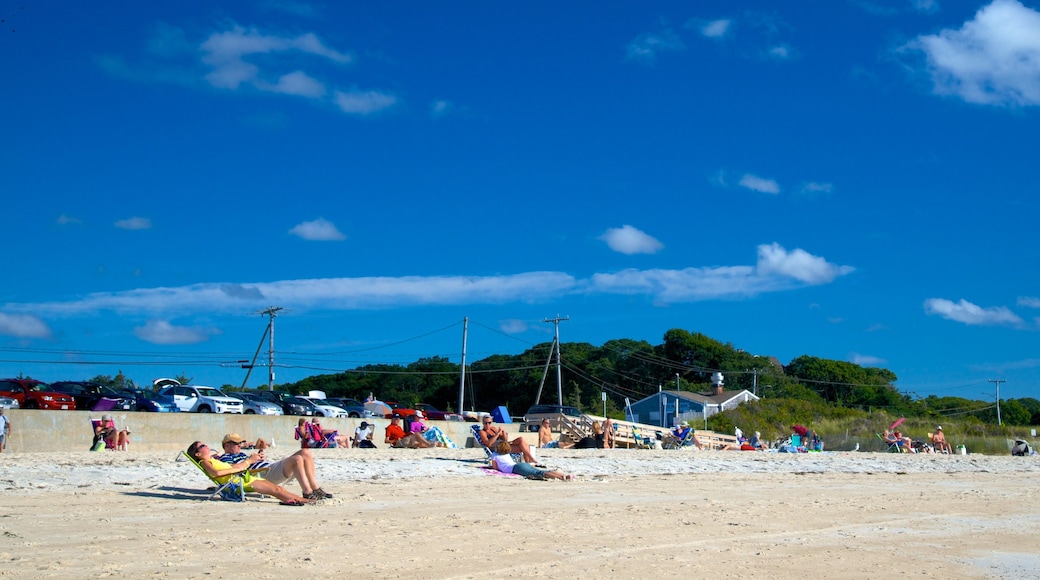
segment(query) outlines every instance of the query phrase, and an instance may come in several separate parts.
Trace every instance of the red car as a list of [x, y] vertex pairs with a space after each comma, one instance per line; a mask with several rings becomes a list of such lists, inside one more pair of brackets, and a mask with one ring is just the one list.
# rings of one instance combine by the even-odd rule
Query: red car
[[426, 418], [432, 420], [461, 420], [461, 416], [451, 413], [439, 410], [431, 405], [424, 403], [420, 403], [416, 405], [416, 409], [421, 411]]
[[404, 404], [392, 401], [385, 401], [384, 403], [392, 409], [392, 413], [386, 416], [389, 418], [393, 415], [398, 415], [402, 417], [406, 417], [415, 415], [415, 410], [404, 405]]
[[43, 409], [76, 410], [75, 400], [71, 395], [47, 390], [48, 384], [32, 379], [0, 379], [0, 395], [16, 399], [19, 403], [21, 409]]

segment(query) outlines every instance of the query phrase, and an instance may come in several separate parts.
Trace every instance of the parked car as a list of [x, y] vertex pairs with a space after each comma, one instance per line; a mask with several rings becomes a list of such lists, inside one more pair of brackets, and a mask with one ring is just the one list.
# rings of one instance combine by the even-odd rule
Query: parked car
[[272, 402], [281, 406], [285, 415], [309, 416], [314, 414], [314, 407], [313, 405], [292, 401], [296, 398], [288, 393], [281, 391], [261, 391], [251, 393], [262, 399]]
[[[86, 410], [94, 410], [96, 406], [100, 412], [114, 409], [130, 411], [136, 410], [137, 406], [135, 397], [128, 397], [120, 394], [110, 387], [97, 383], [82, 381], [58, 381], [50, 384], [50, 388], [54, 391], [71, 395], [75, 400], [77, 409]], [[103, 399], [108, 399], [108, 402], [103, 402]]]
[[264, 399], [253, 393], [236, 392], [234, 393], [227, 393], [227, 396], [237, 398], [243, 401], [244, 409], [244, 414], [279, 415], [285, 415], [281, 406], [273, 402]]
[[334, 397], [324, 399], [328, 404], [332, 404], [346, 411], [348, 417], [355, 418], [370, 418], [375, 416], [372, 412], [364, 408], [363, 404], [355, 399], [347, 398], [338, 398]]
[[125, 388], [119, 391], [121, 395], [134, 398], [137, 406], [137, 411], [148, 412], [179, 412], [179, 409], [171, 397], [162, 396], [157, 393], [138, 388]]
[[13, 398], [4, 396], [0, 396], [0, 408], [7, 409], [18, 409], [20, 406], [18, 400]]
[[392, 410], [390, 416], [397, 415], [401, 417], [407, 417], [414, 416], [415, 410], [402, 403], [391, 401], [385, 401], [385, 404], [389, 406]]
[[159, 390], [160, 395], [171, 397], [181, 412], [215, 413], [230, 413], [239, 414], [243, 413], [243, 401], [226, 395], [218, 389], [207, 386], [183, 385], [172, 379], [157, 379], [153, 382], [174, 381], [175, 385], [167, 386]]
[[75, 410], [76, 406], [74, 398], [68, 394], [51, 391], [46, 383], [32, 379], [0, 379], [0, 395], [18, 400], [21, 409], [42, 409]]
[[325, 403], [325, 400], [316, 398], [300, 396], [295, 398], [310, 402], [316, 408], [313, 412], [314, 416], [325, 417], [347, 417], [348, 413], [343, 409], [337, 406]]
[[419, 403], [415, 406], [416, 410], [420, 410], [427, 419], [434, 420], [462, 420], [462, 416], [457, 414], [447, 412], [439, 410], [433, 406], [425, 403]]
[[583, 415], [580, 410], [574, 407], [570, 406], [554, 404], [540, 404], [531, 406], [524, 415], [525, 428], [530, 431], [537, 431], [540, 423], [543, 418], [550, 418], [552, 428], [558, 428], [559, 424], [563, 417], [579, 418]]

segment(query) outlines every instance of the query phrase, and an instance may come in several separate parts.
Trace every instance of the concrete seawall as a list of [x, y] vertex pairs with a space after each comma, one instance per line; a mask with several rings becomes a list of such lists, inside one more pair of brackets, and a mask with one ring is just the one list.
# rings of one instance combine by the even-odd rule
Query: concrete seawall
[[[278, 449], [296, 449], [300, 443], [294, 439], [294, 433], [299, 417], [225, 414], [121, 412], [111, 412], [118, 428], [130, 427], [130, 450], [153, 451], [186, 449], [195, 439], [218, 445], [225, 433], [234, 432], [252, 441], [259, 437], [276, 442]], [[93, 435], [90, 418], [99, 419], [103, 413], [86, 411], [4, 410], [5, 415], [11, 420], [12, 428], [5, 452], [55, 452], [88, 451]], [[374, 439], [378, 447], [386, 447], [382, 440], [389, 420], [376, 419], [321, 418], [323, 428], [337, 429], [342, 434], [351, 436], [362, 420], [376, 424]], [[447, 421], [426, 421], [429, 425], [438, 427], [460, 447], [472, 447], [471, 422]], [[512, 438], [521, 433], [519, 424], [505, 424], [505, 428]], [[537, 440], [536, 433], [523, 433], [524, 437], [534, 446]]]

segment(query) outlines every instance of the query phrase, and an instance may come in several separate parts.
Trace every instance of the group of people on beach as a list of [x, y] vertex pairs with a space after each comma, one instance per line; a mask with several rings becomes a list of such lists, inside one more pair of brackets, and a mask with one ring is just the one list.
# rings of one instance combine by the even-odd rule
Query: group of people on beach
[[930, 443], [920, 441], [916, 442], [909, 437], [904, 435], [901, 431], [885, 429], [882, 438], [890, 447], [906, 453], [940, 453], [953, 454], [952, 447], [946, 439], [943, 430], [942, 426], [937, 426], [934, 432], [929, 434]]

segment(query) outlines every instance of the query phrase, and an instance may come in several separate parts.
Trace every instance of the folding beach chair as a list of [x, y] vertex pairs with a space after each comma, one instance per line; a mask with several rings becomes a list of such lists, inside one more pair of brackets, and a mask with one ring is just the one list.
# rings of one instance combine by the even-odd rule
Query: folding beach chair
[[[490, 462], [494, 453], [491, 449], [484, 445], [480, 437], [480, 427], [478, 423], [471, 426], [472, 436], [473, 436], [475, 445], [481, 447], [484, 451], [486, 455], [485, 461]], [[511, 457], [517, 462], [523, 461], [521, 453], [510, 453]]]
[[637, 448], [646, 449], [655, 449], [655, 439], [651, 437], [642, 435], [638, 428], [633, 426], [631, 429], [633, 439], [635, 442]]
[[215, 485], [216, 489], [208, 499], [212, 500], [218, 496], [225, 500], [241, 502], [245, 500], [245, 480], [241, 475], [237, 474], [232, 476], [225, 482], [221, 482], [210, 476], [197, 460], [183, 451], [181, 453]]
[[[116, 450], [116, 443], [114, 439], [102, 438], [92, 446], [91, 451], [100, 451], [104, 449], [111, 450]], [[106, 423], [110, 425], [114, 430], [114, 422], [110, 419], [106, 420], [104, 417], [100, 419], [89, 418], [91, 426], [91, 433], [93, 437], [97, 432], [97, 428]]]
[[877, 437], [883, 444], [887, 445], [887, 452], [892, 453], [900, 453], [905, 452], [899, 441], [888, 441], [879, 433], [874, 433]]

